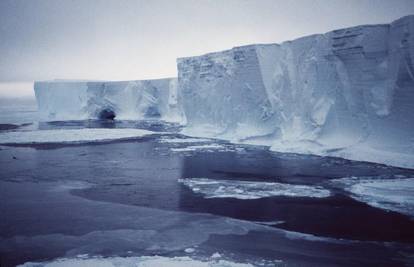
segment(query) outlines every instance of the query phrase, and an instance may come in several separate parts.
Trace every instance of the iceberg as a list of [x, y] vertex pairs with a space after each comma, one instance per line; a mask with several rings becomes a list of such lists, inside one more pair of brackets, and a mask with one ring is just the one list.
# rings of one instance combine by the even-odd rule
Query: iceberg
[[414, 167], [414, 73], [414, 15], [396, 20], [390, 24], [358, 26], [310, 36], [277, 44], [262, 44], [236, 47], [226, 51], [178, 59], [178, 74], [179, 94], [187, 120], [186, 134], [228, 139], [232, 141], [270, 145], [272, 149], [283, 152], [293, 152], [337, 156], [353, 159], [372, 161], [406, 167]]
[[35, 82], [35, 91], [40, 113], [45, 120], [114, 119], [156, 119], [178, 122], [184, 125], [183, 135], [224, 139], [236, 142], [265, 145], [276, 151], [312, 154], [375, 162], [414, 169], [414, 14], [399, 19], [389, 24], [359, 26], [336, 30], [323, 34], [317, 34], [278, 44], [260, 44], [237, 47], [224, 51], [177, 59], [178, 78], [142, 81], [108, 82], [61, 81]]
[[81, 81], [55, 80], [51, 81], [35, 82], [34, 89], [38, 105], [39, 112], [42, 120], [73, 120], [96, 119], [118, 119], [129, 120], [152, 119], [159, 119], [173, 122], [181, 120], [181, 112], [177, 100], [177, 79], [173, 78], [166, 79], [127, 81]]

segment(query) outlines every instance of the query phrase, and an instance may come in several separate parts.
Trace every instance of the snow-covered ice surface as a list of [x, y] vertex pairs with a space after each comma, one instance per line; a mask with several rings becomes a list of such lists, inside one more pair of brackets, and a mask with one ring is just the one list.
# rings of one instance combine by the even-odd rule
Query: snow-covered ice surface
[[39, 263], [27, 263], [18, 266], [25, 267], [89, 267], [93, 266], [110, 267], [182, 267], [180, 266], [187, 267], [254, 267], [251, 264], [237, 263], [225, 260], [212, 258], [211, 260], [206, 261], [196, 260], [189, 257], [178, 257], [148, 256], [144, 256], [142, 257], [123, 257], [101, 258], [71, 258], [73, 259], [65, 258], [56, 260], [51, 262]]
[[414, 217], [414, 178], [403, 178], [383, 179], [376, 177], [348, 177], [350, 178], [345, 178], [333, 180], [332, 182], [341, 185], [346, 191], [350, 192], [351, 196], [357, 200], [364, 202], [374, 207], [398, 212]]
[[330, 196], [330, 191], [318, 186], [296, 185], [283, 183], [250, 181], [228, 180], [219, 180], [204, 178], [184, 178], [179, 180], [179, 182], [190, 188], [193, 192], [202, 194], [207, 198], [226, 198], [249, 199], [256, 199], [277, 196], [300, 197], [305, 197], [322, 198]]
[[117, 119], [130, 120], [136, 120], [150, 118], [154, 118], [169, 121], [182, 121], [182, 116], [177, 97], [177, 78], [168, 79], [127, 81], [111, 82], [113, 81], [81, 81], [59, 80], [35, 82], [34, 87], [36, 97], [39, 109], [40, 119], [45, 121], [58, 120], [72, 120], [95, 119], [105, 116], [105, 112], [112, 113]]
[[4, 132], [0, 133], [0, 144], [31, 144], [54, 143], [74, 143], [95, 142], [117, 140], [129, 139], [141, 137], [152, 134], [155, 132], [139, 129], [91, 129], [83, 128], [85, 129], [49, 130], [27, 131], [20, 131]]
[[388, 24], [358, 26], [305, 37], [277, 44], [241, 46], [225, 51], [178, 59], [178, 73], [179, 95], [185, 112], [187, 123], [184, 133], [189, 135], [222, 138], [238, 142], [269, 145], [276, 151], [338, 156], [350, 159], [364, 160], [397, 166], [414, 168], [414, 100], [414, 16], [407, 16]]

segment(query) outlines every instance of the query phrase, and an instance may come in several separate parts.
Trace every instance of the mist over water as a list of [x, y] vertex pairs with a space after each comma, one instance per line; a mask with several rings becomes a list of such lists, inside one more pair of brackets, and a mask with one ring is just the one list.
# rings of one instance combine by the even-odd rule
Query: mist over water
[[[10, 100], [11, 99], [23, 101], [24, 100], [33, 100], [34, 102], [35, 97], [33, 87], [33, 82], [23, 81], [19, 82], [0, 82], [0, 101], [6, 99]], [[2, 104], [13, 104], [8, 101], [3, 101]]]

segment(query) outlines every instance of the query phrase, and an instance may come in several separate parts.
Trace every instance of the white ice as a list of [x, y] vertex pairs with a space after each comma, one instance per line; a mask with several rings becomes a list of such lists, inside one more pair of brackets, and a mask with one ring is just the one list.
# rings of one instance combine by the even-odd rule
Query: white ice
[[175, 121], [187, 125], [183, 130], [185, 135], [218, 138], [252, 144], [269, 145], [272, 150], [340, 157], [388, 164], [396, 166], [414, 168], [414, 14], [399, 19], [389, 24], [365, 25], [336, 30], [323, 34], [317, 34], [278, 44], [260, 44], [237, 47], [224, 51], [177, 59], [178, 78], [146, 81], [110, 82], [70, 82], [64, 81], [36, 82], [35, 90], [40, 112], [46, 120], [97, 118], [102, 110], [108, 109], [116, 113], [116, 119], [135, 119], [152, 118]]
[[352, 197], [359, 201], [365, 202], [369, 205], [386, 210], [390, 210], [405, 214], [414, 217], [414, 178], [404, 178], [384, 179], [365, 177], [351, 177], [349, 178], [344, 178], [335, 180], [332, 182], [342, 185], [346, 191], [350, 192]]
[[182, 116], [177, 97], [177, 80], [174, 78], [169, 79], [126, 81], [113, 82], [111, 81], [81, 81], [59, 80], [35, 82], [34, 88], [39, 110], [40, 119], [45, 121], [58, 120], [71, 120], [98, 119], [102, 110], [109, 110], [115, 113], [116, 119], [128, 120], [151, 119], [159, 119], [173, 122], [182, 120]]
[[178, 148], [171, 148], [171, 151], [178, 152], [188, 152], [200, 150], [207, 151], [216, 151], [218, 150], [223, 151], [227, 151], [227, 149], [225, 146], [218, 144], [207, 144], [203, 145], [195, 145]]
[[212, 257], [207, 261], [196, 260], [189, 257], [174, 257], [152, 256], [145, 256], [141, 257], [115, 257], [103, 258], [99, 257], [93, 258], [64, 258], [49, 262], [39, 263], [26, 263], [19, 266], [24, 267], [88, 267], [92, 266], [109, 267], [253, 267], [253, 265], [244, 263], [238, 263]]
[[199, 138], [163, 138], [159, 141], [162, 143], [199, 143], [197, 142], [201, 143], [213, 141], [211, 139]]
[[329, 155], [414, 168], [414, 89], [414, 16], [407, 16], [388, 24], [358, 26], [305, 37], [277, 44], [243, 46], [220, 52], [178, 59], [178, 75], [179, 91], [188, 124], [183, 133], [193, 136], [207, 136], [239, 142], [268, 145], [274, 150], [312, 154]]
[[330, 196], [330, 191], [319, 186], [297, 185], [272, 182], [245, 181], [233, 180], [220, 180], [204, 178], [183, 178], [178, 181], [191, 189], [195, 193], [200, 193], [206, 198], [225, 198], [248, 199], [257, 199], [276, 196], [301, 197], [307, 197], [322, 198]]
[[30, 144], [53, 143], [73, 143], [107, 141], [142, 137], [148, 135], [152, 134], [155, 132], [138, 129], [88, 129], [83, 129], [53, 130], [23, 131], [7, 132], [0, 133], [0, 144]]

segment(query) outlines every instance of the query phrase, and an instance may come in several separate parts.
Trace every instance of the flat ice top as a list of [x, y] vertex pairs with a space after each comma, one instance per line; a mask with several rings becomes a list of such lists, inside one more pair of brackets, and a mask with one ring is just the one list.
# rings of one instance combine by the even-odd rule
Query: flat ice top
[[53, 130], [25, 131], [5, 132], [0, 134], [0, 144], [31, 144], [54, 143], [69, 143], [73, 142], [80, 143], [85, 142], [106, 141], [141, 137], [147, 135], [153, 134], [155, 132], [139, 129], [91, 129], [85, 128], [83, 129]]

